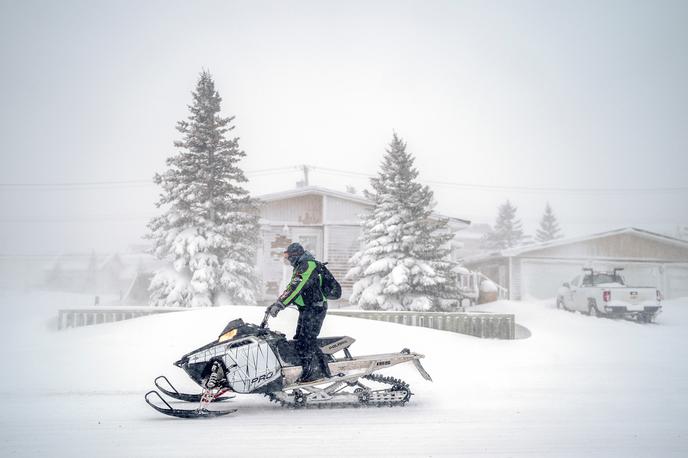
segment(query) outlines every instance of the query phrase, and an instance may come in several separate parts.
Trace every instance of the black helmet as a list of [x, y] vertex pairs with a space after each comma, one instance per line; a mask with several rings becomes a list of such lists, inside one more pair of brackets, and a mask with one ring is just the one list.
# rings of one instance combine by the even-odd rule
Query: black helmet
[[301, 244], [295, 242], [289, 245], [284, 252], [286, 258], [293, 267], [299, 258], [304, 254], [305, 250]]

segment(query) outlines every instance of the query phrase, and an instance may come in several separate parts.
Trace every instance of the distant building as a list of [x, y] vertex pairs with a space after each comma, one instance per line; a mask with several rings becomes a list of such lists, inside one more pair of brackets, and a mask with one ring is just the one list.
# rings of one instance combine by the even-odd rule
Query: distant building
[[454, 241], [457, 247], [455, 252], [456, 258], [455, 260], [459, 261], [465, 258], [477, 255], [486, 252], [482, 246], [484, 237], [493, 230], [489, 224], [472, 222], [471, 225], [457, 233]]
[[464, 265], [470, 269], [479, 271], [508, 289], [510, 299], [546, 298], [554, 297], [562, 283], [570, 280], [586, 266], [601, 270], [610, 270], [616, 267], [624, 268], [623, 275], [630, 286], [653, 286], [659, 288], [666, 298], [688, 297], [688, 241], [682, 240], [636, 228], [623, 228], [616, 230], [583, 237], [566, 238], [464, 258]]
[[[148, 253], [135, 253], [104, 255], [98, 255], [92, 252], [90, 255], [80, 254], [71, 254], [55, 257], [44, 265], [42, 282], [35, 285], [44, 289], [100, 295], [118, 295], [123, 300], [132, 287], [132, 283], [139, 273], [151, 273], [166, 264]], [[147, 298], [141, 300], [140, 293], [135, 302], [147, 302]]]
[[[342, 192], [315, 186], [307, 186], [259, 197], [264, 203], [261, 209], [262, 245], [259, 252], [257, 265], [264, 281], [266, 298], [274, 298], [286, 284], [292, 269], [282, 263], [282, 253], [287, 245], [292, 242], [299, 242], [320, 260], [328, 262], [328, 267], [343, 285], [343, 299], [347, 299], [351, 293], [352, 283], [343, 279], [350, 266], [348, 262], [352, 255], [361, 249], [361, 215], [372, 209], [372, 202], [349, 192]], [[449, 217], [450, 228], [457, 233], [469, 226], [470, 221]], [[458, 250], [462, 245], [456, 242], [453, 246], [454, 251]]]

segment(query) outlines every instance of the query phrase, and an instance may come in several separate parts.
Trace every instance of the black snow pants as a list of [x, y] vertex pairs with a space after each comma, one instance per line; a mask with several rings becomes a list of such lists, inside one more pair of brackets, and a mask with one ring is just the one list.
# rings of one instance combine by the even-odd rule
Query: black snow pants
[[296, 342], [296, 349], [301, 360], [303, 369], [302, 379], [314, 379], [330, 376], [326, 357], [322, 352], [317, 344], [317, 339], [327, 312], [327, 303], [322, 305], [318, 304], [314, 304], [299, 308], [299, 316], [294, 339]]

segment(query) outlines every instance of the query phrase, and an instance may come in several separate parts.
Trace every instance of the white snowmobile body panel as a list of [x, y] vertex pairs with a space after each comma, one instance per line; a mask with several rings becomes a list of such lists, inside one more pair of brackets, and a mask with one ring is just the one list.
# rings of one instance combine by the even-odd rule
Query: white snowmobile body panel
[[[329, 363], [329, 367], [332, 377], [329, 381], [346, 380], [354, 380], [366, 375], [371, 374], [379, 370], [410, 361], [417, 361], [425, 356], [420, 354], [411, 352], [407, 353], [402, 352], [400, 353], [394, 353], [370, 355], [361, 356], [350, 359], [340, 359]], [[317, 384], [324, 382], [321, 380], [304, 384], [297, 383], [302, 371], [301, 366], [285, 366], [282, 368], [284, 389], [289, 389], [298, 386]]]
[[281, 377], [280, 362], [277, 356], [267, 342], [251, 337], [225, 344], [220, 344], [193, 354], [189, 355], [189, 362], [195, 364], [203, 362], [208, 362], [214, 359], [220, 359], [226, 367], [226, 379], [233, 391], [240, 393], [249, 393]]

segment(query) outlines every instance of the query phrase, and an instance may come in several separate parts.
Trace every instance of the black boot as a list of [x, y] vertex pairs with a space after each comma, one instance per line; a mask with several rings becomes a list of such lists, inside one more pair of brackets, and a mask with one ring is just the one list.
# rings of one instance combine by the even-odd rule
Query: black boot
[[313, 381], [319, 378], [313, 369], [312, 358], [302, 361], [302, 373], [296, 383], [305, 383]]
[[331, 372], [329, 368], [328, 358], [321, 350], [318, 355], [317, 354], [320, 370], [323, 376], [327, 378], [331, 378], [332, 376]]

